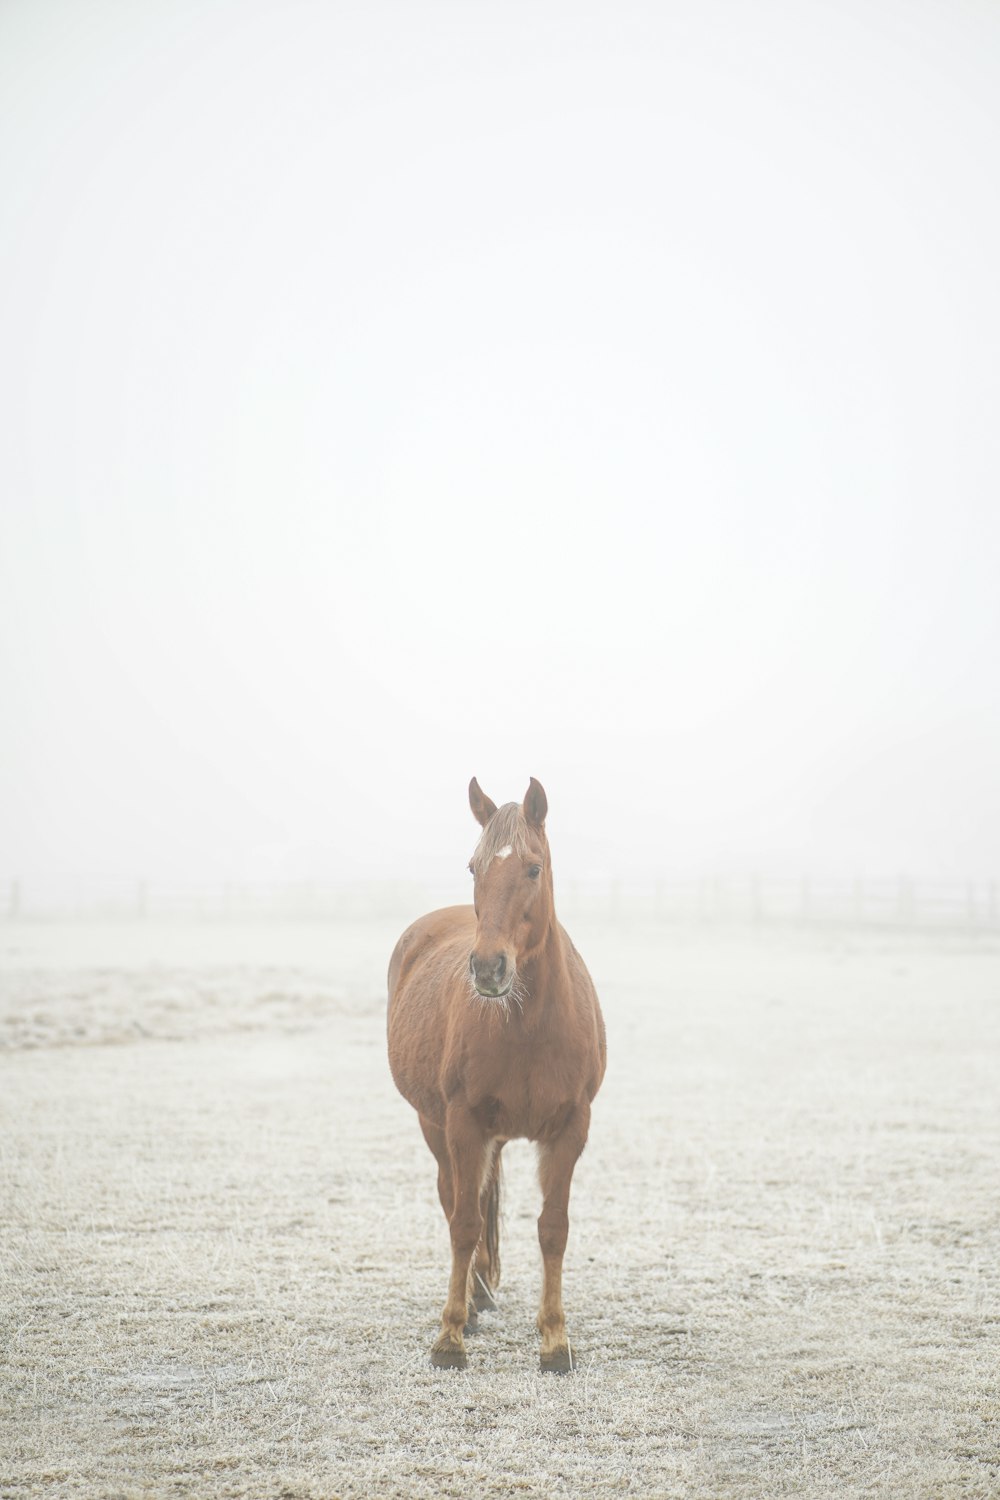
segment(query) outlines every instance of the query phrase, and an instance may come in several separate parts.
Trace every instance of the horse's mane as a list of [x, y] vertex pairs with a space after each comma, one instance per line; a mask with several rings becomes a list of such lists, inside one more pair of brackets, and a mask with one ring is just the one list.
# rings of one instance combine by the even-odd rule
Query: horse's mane
[[528, 855], [527, 826], [522, 805], [516, 802], [510, 802], [499, 807], [486, 825], [472, 857], [472, 867], [474, 874], [481, 875], [500, 851], [507, 848], [520, 857]]

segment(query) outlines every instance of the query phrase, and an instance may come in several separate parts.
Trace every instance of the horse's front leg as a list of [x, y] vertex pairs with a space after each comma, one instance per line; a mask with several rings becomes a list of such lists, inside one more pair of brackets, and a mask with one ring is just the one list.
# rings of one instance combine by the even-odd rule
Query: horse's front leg
[[445, 1132], [451, 1167], [452, 1207], [450, 1218], [452, 1264], [447, 1301], [443, 1310], [441, 1332], [432, 1349], [432, 1363], [439, 1368], [466, 1368], [467, 1359], [463, 1335], [469, 1308], [471, 1263], [481, 1236], [483, 1222], [480, 1206], [480, 1197], [488, 1151], [487, 1142], [473, 1116], [464, 1106], [452, 1103], [447, 1110]]
[[554, 1140], [542, 1144], [539, 1157], [539, 1174], [544, 1204], [538, 1220], [538, 1236], [543, 1259], [543, 1288], [537, 1323], [541, 1337], [541, 1370], [567, 1374], [573, 1367], [562, 1303], [562, 1266], [569, 1228], [568, 1207], [573, 1170], [586, 1142], [589, 1128], [590, 1106], [585, 1102], [578, 1106], [562, 1131]]

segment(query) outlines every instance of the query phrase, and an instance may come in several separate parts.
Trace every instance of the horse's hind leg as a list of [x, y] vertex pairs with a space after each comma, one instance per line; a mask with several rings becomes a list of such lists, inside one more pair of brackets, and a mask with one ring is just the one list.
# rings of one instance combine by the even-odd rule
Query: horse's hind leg
[[588, 1104], [579, 1105], [559, 1136], [542, 1146], [539, 1159], [539, 1173], [543, 1196], [543, 1208], [538, 1220], [538, 1234], [543, 1260], [543, 1289], [537, 1323], [541, 1336], [541, 1370], [555, 1373], [568, 1373], [573, 1367], [562, 1302], [562, 1263], [568, 1235], [568, 1206], [573, 1170], [587, 1139], [590, 1112]]
[[493, 1294], [500, 1284], [499, 1234], [501, 1165], [500, 1156], [503, 1143], [497, 1143], [490, 1159], [485, 1182], [480, 1198], [480, 1210], [483, 1220], [483, 1228], [473, 1265], [472, 1286], [472, 1299], [477, 1311], [496, 1310], [497, 1304]]

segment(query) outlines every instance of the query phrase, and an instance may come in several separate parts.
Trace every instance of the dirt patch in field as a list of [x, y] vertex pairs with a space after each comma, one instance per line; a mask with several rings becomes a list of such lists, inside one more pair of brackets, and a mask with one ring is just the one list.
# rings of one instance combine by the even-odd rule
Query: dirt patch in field
[[368, 925], [231, 934], [0, 929], [1, 1115], [0, 1495], [517, 1496], [993, 1496], [1000, 1492], [1000, 1408], [996, 1388], [1000, 1303], [1000, 1089], [1000, 957], [988, 946], [767, 933], [741, 938], [663, 930], [573, 931], [597, 979], [608, 1021], [610, 1068], [574, 1189], [565, 1294], [578, 1371], [566, 1380], [538, 1374], [534, 1315], [539, 1285], [533, 1155], [526, 1145], [508, 1147], [502, 1307], [483, 1317], [466, 1374], [434, 1372], [427, 1360], [447, 1282], [447, 1240], [428, 1152], [385, 1067], [382, 976], [395, 928]]

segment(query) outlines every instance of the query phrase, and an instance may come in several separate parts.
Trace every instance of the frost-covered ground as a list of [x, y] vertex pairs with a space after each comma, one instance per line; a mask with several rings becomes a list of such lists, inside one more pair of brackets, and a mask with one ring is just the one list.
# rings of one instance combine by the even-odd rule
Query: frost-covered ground
[[502, 1309], [482, 1317], [466, 1373], [434, 1372], [427, 1359], [446, 1285], [447, 1243], [430, 1157], [384, 1063], [384, 969], [399, 923], [349, 926], [0, 926], [0, 1492], [5, 1496], [608, 1496], [997, 1496], [1000, 1487], [1000, 957], [995, 944], [931, 938], [573, 927], [605, 1002], [611, 1063], [574, 1189], [565, 1296], [579, 1371], [565, 1380], [536, 1373], [537, 1201], [530, 1148], [509, 1147]]

